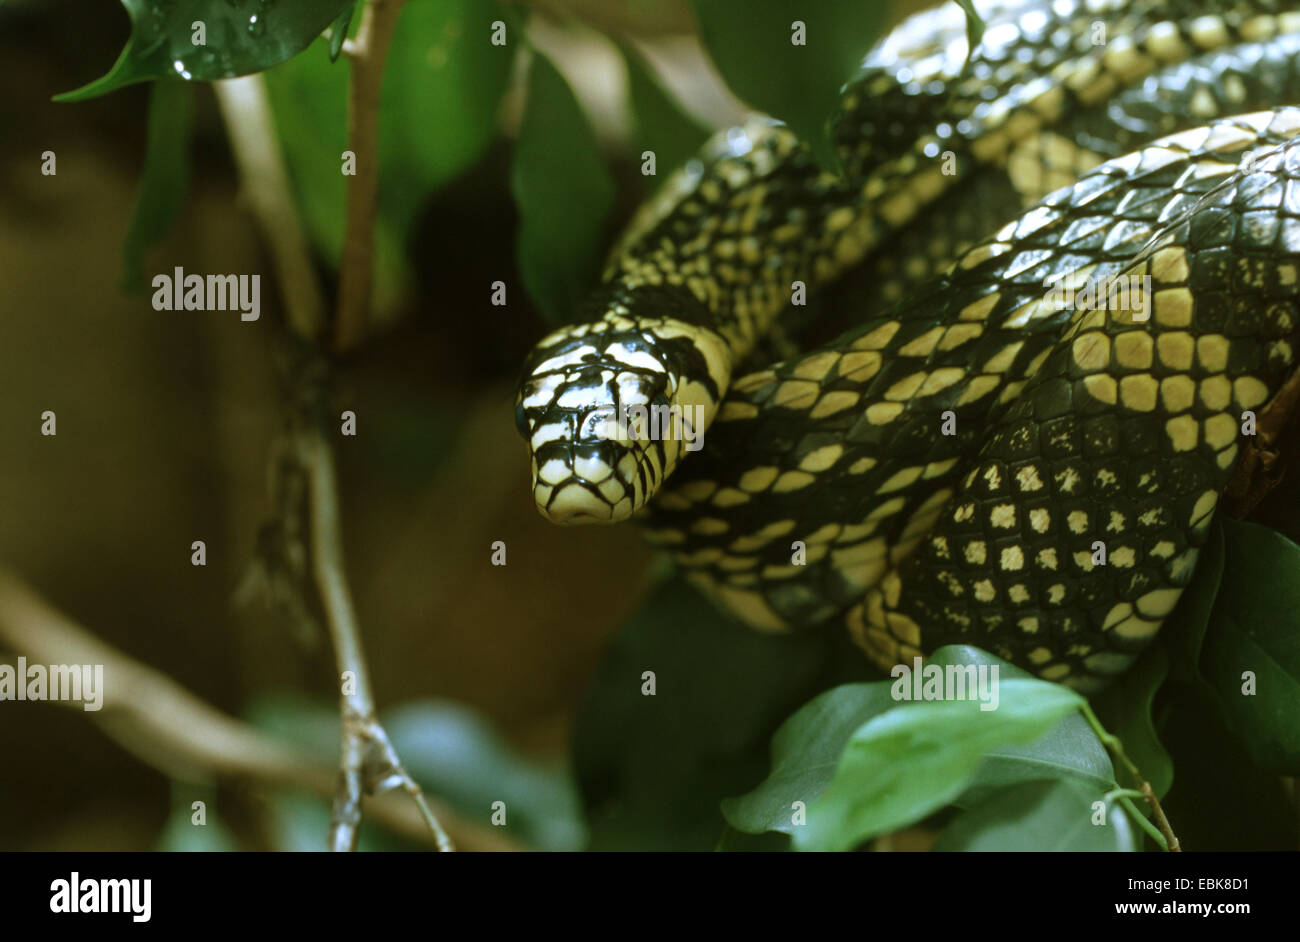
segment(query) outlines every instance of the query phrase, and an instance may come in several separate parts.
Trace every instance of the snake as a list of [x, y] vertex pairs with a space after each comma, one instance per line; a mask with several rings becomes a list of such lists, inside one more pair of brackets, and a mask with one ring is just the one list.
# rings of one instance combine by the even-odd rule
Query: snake
[[994, 0], [979, 5], [986, 31], [970, 49], [964, 13], [953, 3], [910, 16], [866, 53], [828, 125], [840, 166], [832, 173], [786, 125], [764, 115], [716, 133], [635, 212], [596, 285], [568, 324], [540, 340], [524, 363], [514, 418], [529, 450], [536, 509], [554, 524], [606, 524], [635, 519], [689, 580], [723, 610], [757, 631], [783, 634], [841, 624], [870, 661], [885, 671], [951, 643], [977, 646], [1041, 677], [1092, 694], [1126, 671], [1159, 631], [1193, 577], [1224, 490], [1251, 443], [1252, 422], [1292, 376], [1300, 312], [1300, 108], [1300, 10], [1284, 0]]

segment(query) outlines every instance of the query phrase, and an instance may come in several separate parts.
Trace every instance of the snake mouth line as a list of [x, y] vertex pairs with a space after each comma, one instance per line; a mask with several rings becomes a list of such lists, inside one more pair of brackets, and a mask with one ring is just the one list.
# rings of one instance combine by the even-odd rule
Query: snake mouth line
[[[589, 467], [585, 470], [590, 477], [576, 471], [577, 461], [568, 461], [569, 477], [552, 485], [533, 474], [533, 494], [539, 513], [553, 523], [566, 526], [617, 523], [629, 519], [661, 482], [663, 459], [654, 457], [646, 443], [636, 443], [633, 447], [625, 449], [622, 459], [615, 465], [602, 464], [598, 472]], [[629, 457], [633, 462], [630, 468], [621, 468]]]

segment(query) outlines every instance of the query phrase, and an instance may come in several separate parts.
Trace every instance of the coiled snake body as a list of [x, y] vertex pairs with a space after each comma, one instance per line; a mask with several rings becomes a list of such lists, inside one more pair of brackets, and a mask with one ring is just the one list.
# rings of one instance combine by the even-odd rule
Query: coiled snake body
[[[631, 223], [580, 323], [545, 338], [527, 361], [517, 418], [532, 451], [534, 494], [541, 513], [562, 524], [644, 518], [650, 535], [707, 594], [756, 629], [787, 632], [841, 619], [868, 656], [884, 669], [947, 643], [977, 644], [1052, 680], [1090, 691], [1124, 670], [1153, 637], [1191, 579], [1213, 512], [1244, 448], [1243, 412], [1262, 410], [1291, 372], [1300, 313], [1300, 110], [1283, 106], [1299, 99], [1300, 12], [1268, 0], [1202, 2], [1015, 0], [981, 8], [989, 30], [967, 62], [963, 16], [954, 5], [911, 18], [873, 50], [845, 92], [834, 132], [845, 173], [826, 175], [785, 127], [760, 120], [718, 135]], [[818, 343], [830, 327], [848, 332], [774, 364], [767, 348], [779, 317]], [[819, 317], [799, 325], [799, 290], [811, 292]], [[646, 426], [656, 407], [673, 422]]]

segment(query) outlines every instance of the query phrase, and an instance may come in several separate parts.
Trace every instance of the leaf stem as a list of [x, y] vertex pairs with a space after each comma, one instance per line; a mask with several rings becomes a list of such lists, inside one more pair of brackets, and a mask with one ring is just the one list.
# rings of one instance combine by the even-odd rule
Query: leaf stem
[[[1155, 842], [1162, 850], [1169, 851], [1167, 840], [1160, 830], [1153, 825], [1150, 820], [1135, 807], [1129, 797], [1126, 795], [1119, 798], [1120, 803], [1125, 809], [1129, 815]], [[1139, 791], [1135, 797], [1143, 797]]]
[[355, 174], [348, 179], [345, 233], [340, 264], [339, 295], [333, 342], [335, 353], [344, 353], [355, 347], [365, 336], [371, 298], [379, 169], [378, 126], [384, 66], [400, 14], [406, 0], [367, 0], [356, 36], [346, 41], [343, 47], [351, 62], [348, 108], [348, 140], [355, 162]]
[[[1171, 852], [1181, 852], [1181, 846], [1168, 821], [1153, 790], [1138, 768], [1127, 755], [1119, 738], [1115, 736], [1105, 729], [1089, 704], [1085, 702], [1081, 707], [1085, 719], [1103, 744], [1131, 777], [1140, 784], [1138, 791], [1130, 796], [1143, 798], [1150, 807], [1163, 840], [1164, 848]], [[1135, 814], [1147, 827], [1151, 826], [1141, 814]], [[1127, 790], [1120, 798], [1126, 803], [1130, 794]]]

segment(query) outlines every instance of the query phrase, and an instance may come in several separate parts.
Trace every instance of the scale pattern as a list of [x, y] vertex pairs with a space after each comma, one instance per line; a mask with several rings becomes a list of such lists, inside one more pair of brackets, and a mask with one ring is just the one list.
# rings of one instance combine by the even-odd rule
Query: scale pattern
[[[965, 65], [964, 20], [945, 9], [913, 18], [871, 52], [846, 94], [836, 130], [846, 175], [824, 175], [786, 129], [763, 120], [720, 134], [633, 220], [580, 324], [544, 339], [526, 365], [517, 418], [533, 452], [534, 491], [540, 511], [559, 522], [622, 519], [636, 513], [694, 583], [755, 629], [784, 632], [839, 620], [882, 668], [953, 641], [979, 644], [1048, 678], [1092, 690], [1126, 667], [1178, 600], [1220, 493], [1241, 450], [1240, 412], [1263, 407], [1291, 368], [1299, 230], [1291, 200], [1300, 111], [1285, 108], [1241, 114], [1296, 99], [1300, 14], [1269, 0], [1184, 3], [1016, 0], [993, 8], [985, 42]], [[703, 452], [691, 455], [679, 441], [612, 439], [592, 429], [626, 405], [697, 407]], [[1049, 282], [1086, 290], [1122, 278], [1150, 285], [1121, 303], [1077, 307], [1053, 303]], [[778, 315], [814, 349], [748, 373]], [[826, 290], [816, 319], [802, 324], [789, 303], [792, 282]], [[1090, 41], [1098, 21], [1109, 29], [1104, 47]]]
[[1090, 186], [1120, 170], [1125, 198], [1106, 239], [1133, 234], [1146, 246], [1123, 275], [1151, 281], [1147, 318], [1139, 321], [1131, 307], [1072, 310], [1069, 325], [997, 419], [983, 431], [978, 456], [912, 557], [888, 573], [847, 616], [855, 638], [879, 663], [893, 663], [910, 649], [960, 641], [984, 646], [1049, 678], [1091, 691], [1127, 667], [1155, 634], [1191, 579], [1213, 512], [1241, 451], [1244, 414], [1264, 405], [1294, 367], [1293, 343], [1300, 320], [1300, 112], [1290, 108], [1188, 132], [1110, 164], [1043, 204], [1045, 224], [1018, 240], [1014, 251], [1031, 254], [1043, 242], [1068, 252], [1087, 252]]

